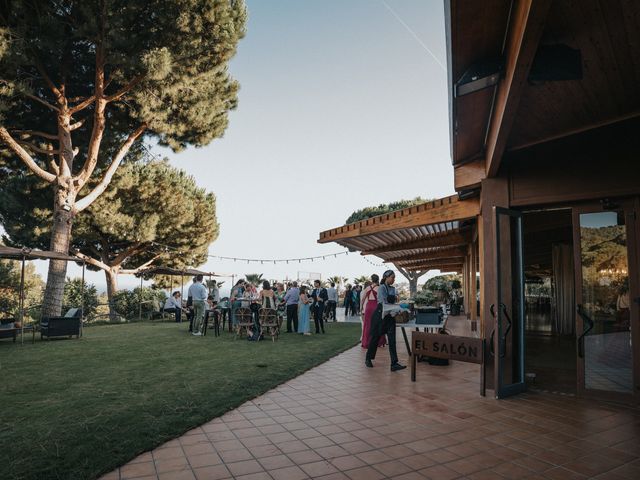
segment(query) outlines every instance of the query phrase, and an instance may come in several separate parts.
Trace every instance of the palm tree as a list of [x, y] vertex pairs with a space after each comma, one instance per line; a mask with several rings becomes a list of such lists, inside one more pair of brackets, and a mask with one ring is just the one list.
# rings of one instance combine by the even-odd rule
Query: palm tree
[[245, 278], [247, 282], [255, 286], [259, 286], [263, 280], [262, 278], [264, 274], [260, 274], [254, 273], [253, 274], [249, 274], [245, 275]]
[[342, 281], [343, 277], [339, 276], [333, 276], [327, 278], [327, 282], [332, 283], [339, 285], [343, 282]]
[[354, 278], [354, 282], [358, 284], [363, 284], [367, 281], [369, 280], [369, 276], [364, 275]]

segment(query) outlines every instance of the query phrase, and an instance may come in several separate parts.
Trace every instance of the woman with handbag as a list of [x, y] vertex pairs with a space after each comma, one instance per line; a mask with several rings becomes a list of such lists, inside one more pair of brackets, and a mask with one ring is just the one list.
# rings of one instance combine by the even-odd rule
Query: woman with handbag
[[399, 363], [397, 354], [396, 343], [396, 315], [402, 315], [401, 319], [406, 321], [406, 312], [396, 305], [397, 299], [396, 289], [392, 286], [395, 280], [395, 273], [391, 270], [387, 270], [383, 275], [381, 284], [378, 290], [378, 304], [372, 316], [371, 323], [371, 334], [366, 356], [365, 365], [369, 368], [373, 367], [372, 360], [375, 359], [379, 341], [381, 336], [386, 333], [389, 344], [389, 351], [391, 362], [390, 368], [392, 372], [404, 369], [407, 367]]

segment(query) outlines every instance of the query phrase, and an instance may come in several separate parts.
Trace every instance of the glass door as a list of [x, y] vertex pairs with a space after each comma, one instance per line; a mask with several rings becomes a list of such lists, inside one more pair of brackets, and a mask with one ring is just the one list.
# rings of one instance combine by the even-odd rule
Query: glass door
[[493, 236], [495, 248], [494, 276], [496, 283], [496, 295], [490, 310], [494, 323], [493, 331], [491, 335], [489, 348], [494, 357], [494, 385], [496, 398], [503, 398], [525, 391], [524, 370], [524, 284], [522, 218], [522, 212], [494, 206], [494, 227]]
[[637, 242], [636, 207], [633, 202], [608, 202], [574, 209], [574, 230], [576, 290], [577, 384], [579, 394], [630, 401], [638, 394], [637, 366], [634, 370], [634, 361], [638, 361], [631, 335], [637, 335], [638, 311], [636, 302], [638, 297]]

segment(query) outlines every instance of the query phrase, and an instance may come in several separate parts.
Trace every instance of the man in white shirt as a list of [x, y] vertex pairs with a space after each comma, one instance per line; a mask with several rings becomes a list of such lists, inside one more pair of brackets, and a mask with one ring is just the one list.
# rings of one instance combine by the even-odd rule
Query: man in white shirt
[[202, 334], [200, 330], [203, 322], [208, 294], [207, 289], [203, 284], [203, 276], [198, 274], [195, 278], [196, 280], [189, 288], [188, 295], [193, 298], [194, 313], [193, 328], [192, 335], [197, 336], [201, 336]]
[[165, 302], [164, 307], [164, 311], [167, 312], [174, 313], [176, 323], [181, 323], [181, 316], [183, 308], [182, 306], [181, 295], [179, 291], [175, 291]]
[[[330, 313], [335, 323], [337, 321], [336, 314], [336, 310], [338, 299], [338, 293], [335, 287], [335, 283], [331, 282], [330, 287], [331, 288], [327, 288], [328, 302], [327, 309], [328, 307], [328, 313]], [[329, 319], [331, 317], [328, 317], [328, 321]]]

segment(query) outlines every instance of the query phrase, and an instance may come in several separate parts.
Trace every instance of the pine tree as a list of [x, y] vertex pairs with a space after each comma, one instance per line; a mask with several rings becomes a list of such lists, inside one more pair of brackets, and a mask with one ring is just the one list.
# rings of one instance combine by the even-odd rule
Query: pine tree
[[[106, 189], [121, 163], [136, 143], [147, 137], [178, 151], [189, 145], [202, 146], [221, 136], [226, 128], [228, 111], [236, 107], [238, 86], [227, 71], [227, 65], [245, 32], [246, 10], [243, 0], [14, 0], [4, 2], [0, 14], [0, 135], [0, 161], [4, 173], [33, 174], [50, 186], [53, 199], [49, 246], [53, 251], [68, 252], [74, 220], [79, 213], [89, 208]], [[46, 316], [60, 314], [67, 262], [50, 261], [43, 311]]]
[[[86, 261], [89, 268], [105, 271], [108, 299], [111, 306], [117, 288], [118, 274], [134, 274], [147, 267], [158, 265], [177, 268], [196, 266], [205, 262], [209, 245], [218, 237], [219, 227], [217, 222], [215, 196], [196, 185], [194, 178], [171, 166], [165, 161], [125, 163], [115, 174], [109, 186], [103, 194], [76, 218], [71, 248]], [[10, 178], [0, 183], [0, 220], [5, 225], [10, 243], [44, 249], [51, 235], [49, 227], [52, 215], [47, 196], [48, 185], [31, 177]], [[33, 208], [25, 209], [24, 204], [29, 204]]]

